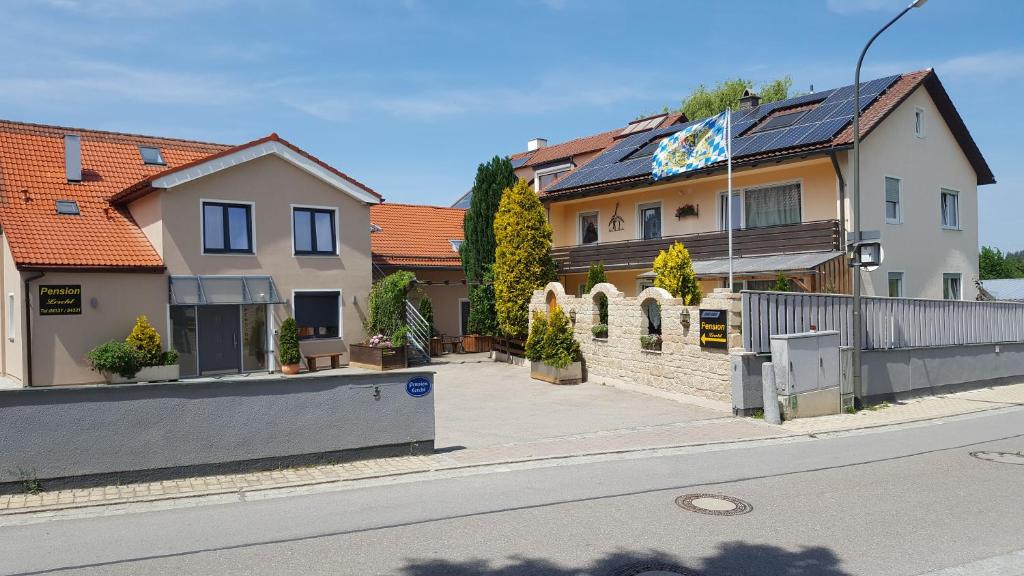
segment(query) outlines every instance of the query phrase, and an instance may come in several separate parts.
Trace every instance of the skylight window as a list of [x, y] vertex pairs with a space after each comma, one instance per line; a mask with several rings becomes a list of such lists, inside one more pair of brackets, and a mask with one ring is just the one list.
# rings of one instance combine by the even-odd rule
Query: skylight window
[[459, 253], [463, 240], [453, 239], [449, 240], [453, 250], [454, 251]]
[[799, 110], [794, 112], [784, 113], [771, 117], [765, 121], [759, 126], [755, 128], [752, 132], [760, 132], [783, 128], [791, 126], [807, 113], [807, 110]]
[[139, 149], [144, 164], [149, 165], [165, 165], [164, 159], [159, 148], [155, 147], [146, 147], [140, 146]]
[[72, 200], [58, 200], [55, 202], [56, 206], [56, 210], [57, 214], [66, 215], [79, 215], [80, 213], [79, 207], [76, 201]]
[[663, 136], [654, 139], [645, 145], [629, 155], [624, 159], [627, 160], [645, 157], [649, 157], [653, 155], [665, 137]]

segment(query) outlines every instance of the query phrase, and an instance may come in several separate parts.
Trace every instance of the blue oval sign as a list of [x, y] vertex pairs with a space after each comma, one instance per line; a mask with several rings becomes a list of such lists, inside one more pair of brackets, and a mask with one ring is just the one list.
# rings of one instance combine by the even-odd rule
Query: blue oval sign
[[408, 394], [413, 397], [421, 397], [427, 395], [431, 390], [431, 383], [427, 378], [421, 377], [414, 377], [407, 381], [406, 388]]

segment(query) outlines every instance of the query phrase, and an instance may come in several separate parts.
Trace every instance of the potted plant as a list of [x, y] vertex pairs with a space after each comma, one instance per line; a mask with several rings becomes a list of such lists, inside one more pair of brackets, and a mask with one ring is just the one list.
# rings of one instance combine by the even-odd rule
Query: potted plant
[[591, 330], [594, 338], [601, 339], [608, 339], [608, 324], [599, 323], [592, 326]]
[[112, 384], [177, 380], [180, 375], [177, 350], [163, 350], [160, 335], [144, 315], [138, 317], [131, 332], [124, 341], [109, 341], [94, 348], [87, 355], [87, 359], [94, 370], [103, 374], [106, 381]]
[[526, 356], [531, 362], [531, 378], [555, 384], [578, 384], [584, 381], [581, 354], [578, 342], [574, 338], [573, 329], [568, 317], [559, 307], [555, 307], [548, 316], [536, 312], [526, 345]]
[[407, 358], [405, 346], [405, 339], [406, 329], [402, 328], [398, 330], [392, 339], [382, 334], [376, 334], [363, 343], [350, 345], [350, 365], [365, 368], [382, 371], [407, 367]]
[[647, 334], [640, 337], [641, 346], [644, 351], [661, 351], [663, 342], [661, 334]]
[[698, 216], [698, 208], [692, 204], [687, 204], [678, 206], [675, 212], [676, 219], [681, 219], [685, 217]]
[[298, 329], [297, 324], [294, 318], [289, 317], [283, 321], [279, 330], [278, 341], [278, 355], [282, 373], [289, 375], [294, 375], [300, 372], [302, 359], [298, 337]]

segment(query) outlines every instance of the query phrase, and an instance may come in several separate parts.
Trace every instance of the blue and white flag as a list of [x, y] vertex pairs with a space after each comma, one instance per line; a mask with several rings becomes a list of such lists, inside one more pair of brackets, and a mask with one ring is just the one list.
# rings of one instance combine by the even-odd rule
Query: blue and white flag
[[727, 111], [687, 127], [667, 138], [663, 139], [652, 158], [652, 178], [656, 180], [705, 167], [716, 162], [728, 159], [727, 126], [729, 119], [729, 112]]

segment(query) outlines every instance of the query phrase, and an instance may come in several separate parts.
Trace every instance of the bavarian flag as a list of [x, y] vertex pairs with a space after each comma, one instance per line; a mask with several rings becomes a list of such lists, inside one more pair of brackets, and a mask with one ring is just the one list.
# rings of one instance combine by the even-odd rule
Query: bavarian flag
[[655, 180], [698, 169], [728, 158], [727, 136], [726, 136], [729, 111], [720, 114], [691, 125], [662, 140], [652, 158], [652, 178]]

